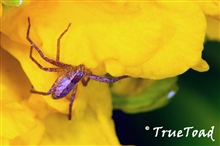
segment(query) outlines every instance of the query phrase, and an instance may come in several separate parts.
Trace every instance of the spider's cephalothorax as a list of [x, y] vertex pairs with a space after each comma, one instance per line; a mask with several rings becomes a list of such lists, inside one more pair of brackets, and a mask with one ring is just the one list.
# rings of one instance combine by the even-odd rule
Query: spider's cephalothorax
[[[80, 80], [85, 87], [88, 83], [90, 79], [91, 79], [102, 82], [111, 83], [115, 82], [122, 79], [129, 77], [127, 76], [121, 76], [114, 78], [107, 78], [94, 75], [89, 71], [86, 69], [84, 65], [74, 66], [60, 62], [59, 60], [60, 56], [60, 41], [62, 37], [68, 30], [71, 24], [72, 23], [69, 24], [67, 28], [59, 37], [57, 41], [57, 49], [56, 60], [51, 59], [46, 57], [43, 53], [38, 47], [32, 40], [29, 35], [30, 31], [31, 24], [30, 23], [30, 19], [28, 16], [28, 26], [26, 38], [30, 43], [31, 44], [30, 51], [30, 59], [41, 69], [45, 71], [52, 72], [64, 72], [57, 79], [49, 90], [50, 91], [46, 92], [37, 91], [33, 89], [30, 90], [31, 92], [36, 94], [47, 95], [52, 94], [53, 99], [57, 99], [65, 97], [68, 93], [69, 94], [71, 90], [72, 92], [69, 105], [69, 112], [68, 116], [69, 120], [71, 119], [72, 107], [77, 88], [77, 84]], [[55, 68], [48, 68], [44, 67], [40, 64], [33, 58], [32, 53], [33, 47], [45, 61], [55, 66], [57, 67]]]

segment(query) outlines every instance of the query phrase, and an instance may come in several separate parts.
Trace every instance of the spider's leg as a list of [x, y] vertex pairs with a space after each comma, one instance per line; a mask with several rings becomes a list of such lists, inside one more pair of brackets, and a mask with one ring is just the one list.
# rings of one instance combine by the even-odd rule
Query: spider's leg
[[30, 91], [31, 93], [44, 95], [48, 95], [52, 93], [52, 90], [51, 89], [47, 92], [35, 91], [37, 90], [33, 89], [33, 86]]
[[72, 23], [70, 23], [67, 28], [59, 37], [57, 41], [57, 48], [56, 61], [59, 61], [60, 57], [60, 41], [63, 36], [68, 30], [71, 24]]
[[32, 61], [41, 69], [45, 71], [52, 72], [56, 72], [63, 71], [63, 68], [46, 68], [41, 65], [33, 58], [32, 54], [33, 46], [31, 46], [30, 51], [30, 56], [29, 56]]
[[81, 81], [83, 85], [83, 86], [87, 86], [88, 82], [89, 82], [90, 78], [84, 79], [86, 78], [82, 78]]
[[97, 81], [109, 83], [113, 83], [122, 79], [129, 77], [130, 76], [123, 75], [125, 76], [121, 76], [114, 78], [109, 78], [97, 76], [92, 74], [88, 74], [87, 76], [91, 79], [97, 80]]
[[31, 22], [30, 24], [30, 19], [28, 16], [28, 27], [26, 35], [26, 38], [30, 43], [36, 50], [43, 59], [47, 62], [56, 66], [60, 67], [64, 67], [71, 66], [60, 62], [57, 62], [51, 59], [47, 58], [39, 48], [32, 40], [29, 35], [30, 34]]
[[69, 105], [69, 110], [68, 119], [71, 120], [72, 114], [72, 106], [75, 98], [76, 92], [77, 87], [75, 87], [72, 92]]

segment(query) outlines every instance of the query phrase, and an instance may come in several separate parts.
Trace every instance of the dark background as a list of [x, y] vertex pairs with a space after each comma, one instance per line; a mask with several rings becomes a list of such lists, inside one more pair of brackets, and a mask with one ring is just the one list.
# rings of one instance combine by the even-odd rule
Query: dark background
[[[210, 66], [210, 70], [207, 72], [203, 72], [201, 73], [193, 70], [189, 70], [185, 73], [179, 76], [178, 84], [179, 90], [169, 104], [159, 109], [150, 112], [135, 114], [126, 114], [120, 111], [114, 111], [113, 116], [115, 123], [117, 134], [122, 145], [126, 145], [131, 144], [137, 145], [154, 146], [173, 145], [184, 146], [220, 146], [220, 77], [220, 43], [216, 42], [206, 42], [204, 46], [205, 46], [203, 53], [203, 59], [207, 61]], [[167, 130], [183, 130], [183, 128], [188, 127], [194, 126], [194, 129], [199, 130], [204, 129], [207, 131], [211, 129], [211, 126], [215, 126], [213, 138], [215, 139], [214, 143], [210, 138], [204, 137], [199, 138], [190, 136], [178, 138], [174, 137], [168, 138], [167, 136], [163, 137], [161, 135], [155, 138], [155, 131], [151, 130], [155, 127], [159, 127], [162, 126]], [[149, 126], [151, 129], [147, 131], [145, 130], [145, 126]]]

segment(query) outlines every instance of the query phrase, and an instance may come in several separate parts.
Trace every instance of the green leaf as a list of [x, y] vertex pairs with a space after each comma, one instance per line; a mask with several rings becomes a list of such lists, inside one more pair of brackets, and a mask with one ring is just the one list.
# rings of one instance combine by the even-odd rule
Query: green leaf
[[22, 4], [22, 0], [2, 0], [2, 4], [7, 6], [16, 7], [20, 6]]
[[154, 83], [145, 89], [145, 90], [138, 94], [129, 96], [121, 96], [114, 93], [113, 92], [112, 98], [113, 96], [113, 105], [114, 109], [118, 109], [123, 111], [127, 113], [137, 113], [149, 111], [159, 108], [167, 104], [169, 101], [175, 94], [178, 88], [176, 84], [177, 80], [177, 77], [173, 77], [175, 78], [169, 78], [161, 80], [156, 80], [158, 81], [152, 82]]

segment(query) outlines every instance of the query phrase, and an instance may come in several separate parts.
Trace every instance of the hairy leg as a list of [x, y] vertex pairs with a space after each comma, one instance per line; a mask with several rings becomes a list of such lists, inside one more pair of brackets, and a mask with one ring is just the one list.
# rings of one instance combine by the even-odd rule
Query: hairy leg
[[56, 61], [59, 61], [60, 59], [60, 41], [63, 36], [68, 30], [71, 25], [71, 23], [70, 23], [67, 28], [59, 37], [57, 41], [57, 50]]
[[72, 108], [75, 97], [76, 93], [77, 87], [75, 87], [72, 92], [69, 105], [69, 112], [68, 119], [71, 120], [72, 114]]
[[129, 77], [130, 76], [124, 76], [126, 75], [113, 78], [110, 78], [102, 77], [91, 74], [88, 74], [90, 75], [86, 75], [91, 79], [96, 80], [101, 82], [112, 83], [113, 83], [122, 79]]
[[28, 16], [28, 27], [27, 31], [26, 38], [30, 43], [36, 50], [43, 59], [47, 62], [56, 66], [64, 68], [64, 67], [71, 66], [71, 65], [66, 64], [52, 60], [52, 59], [47, 58], [39, 48], [32, 40], [29, 35], [30, 34], [31, 22], [30, 24], [30, 19]]
[[30, 56], [29, 56], [32, 61], [41, 69], [45, 71], [52, 72], [58, 72], [63, 71], [63, 68], [46, 68], [41, 65], [33, 58], [32, 54], [33, 46], [31, 46], [30, 51]]

